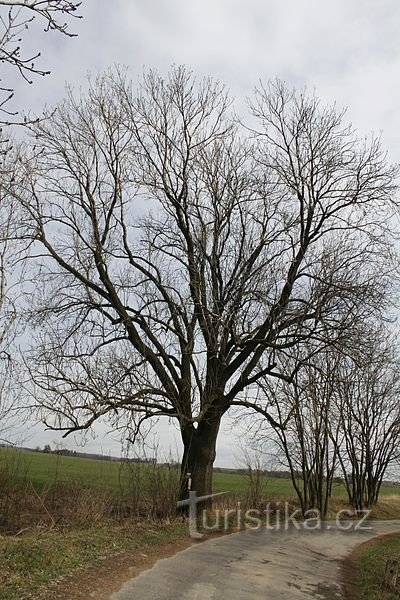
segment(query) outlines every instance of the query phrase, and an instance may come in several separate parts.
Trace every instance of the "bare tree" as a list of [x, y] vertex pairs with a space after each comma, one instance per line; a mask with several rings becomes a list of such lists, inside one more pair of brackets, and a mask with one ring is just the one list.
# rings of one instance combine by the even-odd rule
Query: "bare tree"
[[240, 443], [240, 453], [237, 459], [237, 467], [240, 471], [245, 481], [246, 505], [249, 509], [260, 508], [265, 500], [267, 489], [267, 462], [265, 450], [256, 438], [249, 444], [247, 439], [246, 444]]
[[[293, 486], [300, 503], [303, 514], [312, 509], [319, 509], [321, 516], [326, 516], [332, 491], [333, 481], [339, 465], [338, 450], [342, 436], [338, 421], [333, 419], [336, 389], [337, 365], [341, 358], [342, 350], [338, 351], [334, 344], [320, 348], [308, 347], [298, 349], [306, 358], [290, 383], [283, 381], [272, 383], [267, 379], [259, 385], [271, 402], [271, 411], [278, 426], [273, 427], [275, 436], [271, 435], [270, 427], [264, 422], [252, 424], [261, 445], [270, 445], [272, 436], [277, 448], [278, 456], [289, 470]], [[299, 357], [287, 359], [298, 364]], [[284, 368], [289, 371], [293, 366], [286, 364]]]
[[[15, 162], [18, 157], [18, 149], [16, 144], [11, 144], [9, 137], [1, 131], [0, 136], [0, 420], [0, 435], [5, 435], [10, 424], [7, 418], [15, 406], [15, 387], [12, 383], [12, 373], [15, 368], [15, 358], [11, 349], [11, 344], [16, 334], [18, 285], [23, 269], [21, 265], [21, 245], [17, 244], [15, 237], [18, 224], [18, 209], [13, 199], [8, 193], [9, 182], [15, 179]], [[13, 83], [16, 71], [27, 83], [32, 83], [31, 78], [36, 75], [44, 76], [50, 73], [35, 65], [40, 56], [39, 52], [32, 55], [24, 51], [24, 38], [34, 21], [40, 23], [46, 31], [54, 30], [67, 36], [73, 36], [64, 20], [72, 16], [80, 18], [76, 12], [81, 2], [66, 0], [0, 0], [0, 61], [2, 65], [2, 75], [0, 83], [0, 125], [16, 124], [21, 122], [10, 102], [14, 96]]]
[[[10, 417], [15, 404], [16, 391], [13, 386], [13, 380], [12, 376], [16, 366], [15, 355], [13, 345], [17, 331], [18, 317], [17, 305], [20, 292], [19, 286], [23, 272], [23, 268], [20, 263], [22, 256], [22, 248], [17, 239], [17, 232], [20, 210], [19, 206], [7, 191], [7, 185], [0, 185], [0, 438], [3, 442], [7, 431], [10, 427]], [[0, 173], [6, 173], [8, 182], [16, 177], [16, 164], [17, 150], [13, 149], [0, 155]]]
[[382, 255], [390, 247], [385, 237], [397, 170], [388, 164], [377, 140], [359, 141], [352, 130], [343, 126], [343, 114], [320, 106], [316, 98], [294, 93], [278, 82], [258, 91], [252, 113], [260, 128], [252, 134], [233, 119], [229, 97], [222, 85], [207, 79], [198, 83], [185, 68], [174, 68], [166, 80], [153, 71], [145, 74], [137, 93], [121, 73], [107, 73], [92, 84], [87, 97], [68, 96], [48, 121], [33, 126], [36, 166], [29, 159], [23, 176], [11, 188], [24, 207], [38, 267], [34, 282], [41, 289], [30, 299], [32, 323], [36, 325], [36, 345], [31, 354], [31, 370], [36, 386], [35, 394], [45, 412], [56, 416], [49, 425], [69, 433], [90, 428], [97, 419], [108, 417], [115, 428], [127, 414], [134, 421], [135, 432], [149, 419], [165, 416], [178, 422], [184, 448], [182, 463], [182, 495], [185, 471], [191, 471], [194, 489], [203, 494], [210, 493], [216, 441], [222, 417], [234, 405], [261, 414], [273, 424], [269, 406], [256, 387], [262, 377], [291, 379], [294, 375], [280, 372], [278, 356], [305, 339], [326, 337], [326, 331], [336, 331], [338, 306], [346, 306], [349, 317], [374, 278], [377, 265], [383, 270]]
[[[380, 324], [369, 321], [355, 323], [340, 345], [334, 344], [313, 353], [310, 348], [304, 353], [308, 358], [297, 372], [291, 383], [283, 381], [272, 384], [269, 380], [260, 383], [262, 390], [271, 400], [271, 411], [279, 427], [274, 427], [279, 454], [289, 468], [294, 488], [299, 499], [303, 512], [313, 508], [319, 509], [322, 515], [326, 515], [335, 475], [339, 475], [341, 466], [350, 503], [357, 509], [373, 506], [377, 502], [382, 481], [389, 467], [399, 459], [400, 419], [398, 361], [393, 343], [384, 331], [388, 323]], [[252, 424], [260, 443], [271, 444], [270, 430], [264, 422]]]
[[72, 17], [80, 18], [77, 11], [81, 3], [73, 0], [0, 0], [0, 62], [3, 66], [3, 72], [0, 89], [2, 96], [0, 100], [0, 109], [3, 114], [2, 123], [8, 123], [16, 114], [15, 110], [9, 107], [9, 102], [14, 96], [13, 86], [4, 81], [5, 67], [9, 67], [9, 79], [13, 78], [11, 73], [17, 71], [27, 83], [32, 83], [32, 76], [44, 76], [50, 73], [35, 64], [41, 55], [40, 51], [32, 55], [24, 51], [23, 44], [23, 37], [34, 22], [39, 21], [46, 31], [55, 31], [70, 37], [76, 35], [69, 30], [68, 23], [63, 20]]
[[358, 510], [371, 507], [377, 502], [383, 480], [391, 465], [397, 462], [400, 456], [400, 385], [398, 353], [393, 338], [381, 328], [375, 327], [369, 335], [364, 336], [357, 354], [340, 362], [336, 380], [336, 420], [344, 438], [337, 443], [338, 456], [341, 464], [350, 503]]

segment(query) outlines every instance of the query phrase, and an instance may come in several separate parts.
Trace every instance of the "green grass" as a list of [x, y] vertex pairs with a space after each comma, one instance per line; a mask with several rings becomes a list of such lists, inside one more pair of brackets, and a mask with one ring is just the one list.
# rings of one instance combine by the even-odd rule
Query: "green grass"
[[387, 559], [400, 559], [400, 536], [395, 537], [381, 538], [365, 545], [357, 550], [353, 558], [355, 570], [354, 580], [348, 595], [348, 600], [398, 600], [400, 594], [385, 589], [382, 584]]
[[[41, 489], [55, 482], [77, 482], [85, 486], [117, 492], [127, 483], [130, 476], [127, 470], [121, 467], [121, 463], [114, 461], [107, 461], [49, 454], [38, 452], [20, 451], [12, 449], [0, 449], [0, 469], [3, 460], [17, 477], [26, 477], [37, 489]], [[213, 486], [215, 492], [223, 492], [244, 493], [248, 485], [248, 481], [244, 475], [239, 473], [216, 471], [214, 475]], [[266, 482], [266, 493], [273, 497], [280, 497], [293, 496], [295, 492], [290, 479], [268, 478]], [[140, 469], [143, 475], [153, 467], [145, 465], [140, 465]]]
[[[37, 489], [41, 489], [55, 482], [76, 482], [84, 486], [113, 491], [117, 493], [128, 484], [129, 474], [126, 469], [121, 469], [121, 463], [114, 461], [106, 461], [76, 457], [62, 456], [37, 452], [20, 451], [12, 449], [0, 449], [0, 469], [3, 463], [17, 477], [26, 477]], [[215, 471], [214, 476], [213, 487], [215, 492], [223, 492], [244, 493], [248, 485], [246, 477], [240, 473]], [[265, 487], [266, 495], [272, 498], [294, 496], [295, 493], [290, 479], [272, 478], [267, 478]], [[400, 494], [400, 485], [382, 486], [381, 496]], [[342, 484], [334, 484], [333, 491], [333, 496], [339, 497], [347, 495]], [[145, 465], [140, 465], [141, 476], [145, 476], [147, 470], [153, 467]]]
[[120, 463], [114, 462], [67, 456], [62, 456], [37, 452], [23, 451], [11, 449], [0, 449], [0, 469], [3, 463], [16, 477], [25, 477], [34, 484], [36, 488], [41, 489], [55, 482], [78, 482], [84, 486], [115, 490], [119, 489]]
[[79, 567], [92, 566], [100, 566], [105, 559], [149, 545], [154, 545], [182, 538], [186, 533], [187, 526], [181, 522], [157, 526], [146, 523], [145, 526], [109, 524], [80, 530], [53, 531], [21, 537], [0, 537], [0, 600], [21, 600], [40, 597], [40, 592], [45, 589], [48, 583], [58, 577], [72, 572]]
[[[244, 493], [248, 487], [248, 480], [245, 475], [239, 473], [221, 472], [214, 472], [213, 481], [213, 488], [214, 492], [223, 492]], [[273, 497], [282, 497], [293, 496], [295, 493], [290, 479], [272, 478], [266, 478], [264, 488], [267, 495]]]
[[[214, 491], [218, 492], [222, 491], [245, 492], [248, 482], [245, 476], [239, 473], [233, 473], [215, 472], [213, 482]], [[290, 497], [296, 494], [290, 479], [276, 478], [268, 478], [267, 476], [265, 486], [266, 494], [273, 498], [284, 497]], [[390, 496], [396, 494], [400, 494], [400, 484], [393, 485], [389, 484], [381, 487], [381, 496]], [[333, 497], [346, 497], [346, 492], [345, 487], [342, 483], [333, 484], [332, 493]]]

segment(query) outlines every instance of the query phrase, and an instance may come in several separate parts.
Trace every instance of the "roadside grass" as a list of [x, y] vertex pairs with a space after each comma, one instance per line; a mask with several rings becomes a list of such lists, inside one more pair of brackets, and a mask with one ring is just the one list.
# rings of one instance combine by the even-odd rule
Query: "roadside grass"
[[174, 522], [167, 524], [158, 524], [146, 522], [140, 523], [127, 522], [122, 524], [105, 523], [95, 527], [81, 529], [53, 530], [40, 533], [36, 532], [22, 537], [0, 537], [0, 600], [21, 600], [39, 598], [49, 583], [60, 577], [87, 566], [100, 566], [105, 560], [127, 552], [145, 548], [180, 539], [187, 533], [187, 524], [180, 522]]
[[400, 559], [400, 535], [391, 535], [372, 540], [358, 547], [346, 560], [344, 566], [344, 575], [346, 587], [346, 600], [398, 600], [400, 593], [400, 588], [394, 592], [386, 589], [383, 585], [383, 580], [386, 562], [389, 559]]

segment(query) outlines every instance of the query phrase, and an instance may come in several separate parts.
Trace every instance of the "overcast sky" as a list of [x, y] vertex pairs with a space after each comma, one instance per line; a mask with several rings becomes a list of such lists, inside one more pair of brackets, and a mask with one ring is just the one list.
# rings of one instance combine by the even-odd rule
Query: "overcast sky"
[[[41, 66], [49, 68], [53, 73], [45, 79], [37, 79], [33, 85], [18, 83], [16, 103], [25, 110], [40, 111], [46, 103], [51, 105], [61, 99], [66, 81], [76, 87], [84, 84], [88, 72], [97, 73], [116, 63], [128, 65], [133, 80], [137, 79], [144, 67], [156, 68], [165, 73], [172, 63], [187, 65], [200, 75], [211, 75], [226, 83], [235, 97], [240, 111], [260, 78], [266, 81], [277, 76], [296, 86], [314, 88], [325, 102], [336, 102], [339, 107], [348, 107], [349, 120], [364, 134], [380, 133], [393, 161], [400, 161], [400, 113], [398, 109], [400, 94], [400, 0], [249, 0], [83, 0], [81, 10], [82, 20], [73, 22], [71, 26], [78, 38], [69, 39], [53, 33], [44, 34], [39, 30], [27, 32], [29, 48], [42, 51]], [[217, 465], [226, 466], [234, 463], [233, 449], [237, 444], [230, 431], [223, 431], [218, 446]], [[98, 448], [118, 452], [118, 442], [100, 438], [86, 446], [91, 450]], [[58, 439], [55, 433], [44, 434], [37, 428], [30, 443], [34, 445]], [[164, 450], [175, 445], [170, 427], [165, 423], [161, 430]]]

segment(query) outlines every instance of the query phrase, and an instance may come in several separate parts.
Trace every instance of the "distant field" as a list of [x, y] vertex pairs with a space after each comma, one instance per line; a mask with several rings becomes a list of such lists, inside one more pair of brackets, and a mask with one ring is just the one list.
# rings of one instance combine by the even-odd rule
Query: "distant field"
[[[0, 453], [0, 467], [5, 465], [9, 472], [17, 477], [26, 478], [36, 487], [41, 489], [56, 482], [62, 482], [66, 483], [77, 482], [85, 486], [118, 491], [128, 476], [121, 467], [121, 462], [106, 461], [76, 457], [17, 450], [1, 448]], [[141, 468], [146, 469], [144, 464]]]
[[[245, 476], [238, 473], [226, 473], [214, 472], [214, 491], [229, 491], [236, 492], [245, 491], [248, 484]], [[267, 477], [265, 487], [267, 495], [273, 497], [285, 497], [294, 496], [295, 492], [292, 483], [290, 479], [272, 478]], [[400, 495], [400, 484], [388, 484], [381, 487], [381, 495]], [[339, 497], [346, 496], [346, 491], [343, 484], [334, 484], [332, 490], [333, 496]]]
[[[56, 482], [63, 482], [67, 483], [76, 482], [84, 486], [109, 490], [116, 493], [122, 489], [126, 489], [132, 476], [121, 463], [114, 461], [106, 461], [34, 452], [22, 451], [11, 449], [0, 449], [0, 468], [5, 467], [12, 476], [29, 480], [38, 489], [42, 489]], [[214, 492], [223, 492], [244, 493], [248, 485], [246, 477], [240, 473], [222, 472], [214, 472]], [[285, 497], [294, 495], [294, 490], [290, 479], [272, 478], [267, 478], [265, 486], [266, 495], [273, 497]], [[135, 465], [135, 480], [148, 477], [153, 467], [146, 465]], [[382, 486], [382, 495], [400, 494], [400, 484]], [[345, 491], [343, 485], [335, 484], [333, 490], [333, 496], [345, 496]]]

